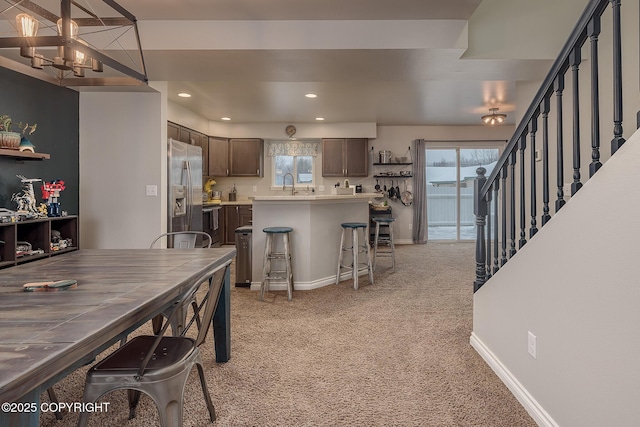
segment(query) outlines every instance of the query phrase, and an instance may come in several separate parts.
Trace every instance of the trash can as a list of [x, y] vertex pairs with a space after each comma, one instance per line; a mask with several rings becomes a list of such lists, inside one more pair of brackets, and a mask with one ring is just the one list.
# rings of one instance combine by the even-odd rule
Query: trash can
[[252, 247], [252, 226], [243, 226], [237, 228], [235, 232], [236, 260], [235, 271], [236, 280], [235, 287], [250, 287], [252, 276], [252, 259], [251, 255]]

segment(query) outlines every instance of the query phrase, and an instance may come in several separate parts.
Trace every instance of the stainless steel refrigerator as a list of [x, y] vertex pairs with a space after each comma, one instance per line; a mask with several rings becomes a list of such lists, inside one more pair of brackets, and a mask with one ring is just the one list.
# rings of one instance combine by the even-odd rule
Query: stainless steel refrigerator
[[[203, 169], [202, 162], [202, 151], [201, 147], [184, 143], [170, 138], [168, 142], [168, 166], [167, 170], [168, 180], [168, 232], [189, 231], [202, 231], [202, 173]], [[198, 238], [196, 245], [200, 246], [202, 238]]]

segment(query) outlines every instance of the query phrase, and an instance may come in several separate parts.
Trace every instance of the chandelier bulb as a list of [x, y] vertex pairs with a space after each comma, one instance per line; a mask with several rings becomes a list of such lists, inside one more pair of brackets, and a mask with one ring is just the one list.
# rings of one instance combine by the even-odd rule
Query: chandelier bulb
[[36, 37], [39, 26], [39, 22], [33, 17], [25, 13], [21, 13], [16, 16], [16, 22], [18, 31], [21, 37]]

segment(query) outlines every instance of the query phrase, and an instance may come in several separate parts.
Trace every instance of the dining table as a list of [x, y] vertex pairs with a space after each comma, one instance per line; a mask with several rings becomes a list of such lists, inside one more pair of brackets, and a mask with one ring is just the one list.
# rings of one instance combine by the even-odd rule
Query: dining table
[[[224, 265], [235, 257], [235, 248], [181, 249], [86, 249], [25, 263], [0, 270], [0, 405], [0, 426], [38, 426], [41, 407], [40, 394], [78, 368], [91, 362], [100, 354], [167, 309], [182, 296], [197, 277], [209, 269]], [[228, 269], [213, 321], [213, 337], [217, 362], [227, 362], [230, 357], [230, 279]], [[25, 291], [24, 283], [76, 280], [76, 285], [68, 288], [30, 291]]]

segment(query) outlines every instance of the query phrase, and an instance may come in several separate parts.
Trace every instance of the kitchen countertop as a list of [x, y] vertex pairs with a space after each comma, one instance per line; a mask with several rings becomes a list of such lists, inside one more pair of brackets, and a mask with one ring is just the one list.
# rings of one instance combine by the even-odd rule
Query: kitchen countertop
[[381, 195], [377, 193], [354, 193], [356, 194], [344, 195], [325, 194], [309, 195], [306, 194], [300, 195], [258, 196], [253, 197], [253, 201], [323, 201], [365, 199], [372, 199], [381, 197]]
[[222, 200], [220, 203], [207, 202], [203, 202], [203, 208], [222, 206], [251, 205], [255, 201], [327, 201], [373, 199], [383, 197], [378, 193], [358, 193], [345, 195], [325, 194], [303, 194], [299, 193], [293, 196], [285, 194], [278, 195], [252, 196], [246, 199], [239, 199], [235, 201]]
[[252, 200], [246, 199], [240, 199], [242, 200], [230, 201], [224, 201], [224, 200], [219, 203], [205, 202], [203, 202], [203, 208], [214, 207], [218, 206], [233, 205], [231, 206], [238, 205], [250, 205], [252, 204]]

